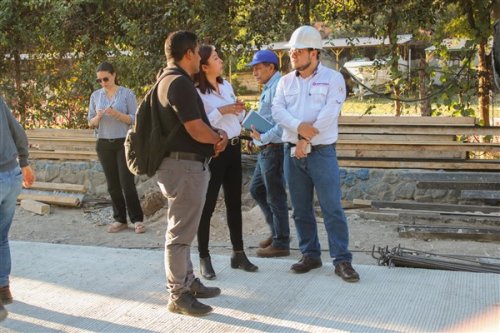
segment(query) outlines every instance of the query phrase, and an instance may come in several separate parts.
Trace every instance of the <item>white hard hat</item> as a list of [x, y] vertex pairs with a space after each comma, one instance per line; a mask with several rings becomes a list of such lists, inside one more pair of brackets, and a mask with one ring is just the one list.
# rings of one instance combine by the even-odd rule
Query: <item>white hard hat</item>
[[310, 48], [322, 50], [323, 46], [321, 35], [319, 31], [311, 26], [305, 25], [296, 29], [293, 33], [289, 41], [285, 46], [290, 48], [297, 49], [301, 49]]

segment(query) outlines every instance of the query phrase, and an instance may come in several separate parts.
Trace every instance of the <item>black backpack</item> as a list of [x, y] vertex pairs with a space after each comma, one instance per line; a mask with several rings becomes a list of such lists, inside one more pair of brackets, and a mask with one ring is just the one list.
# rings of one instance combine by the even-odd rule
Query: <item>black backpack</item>
[[[135, 118], [135, 124], [128, 132], [126, 136], [124, 145], [125, 149], [126, 162], [129, 169], [134, 175], [140, 175], [147, 174], [150, 178], [155, 174], [163, 159], [166, 152], [167, 143], [173, 138], [176, 133], [179, 126], [169, 133], [165, 133], [159, 118], [160, 107], [157, 95], [157, 90], [159, 82], [170, 73], [164, 73], [158, 79], [155, 84], [147, 93], [138, 107]], [[160, 147], [160, 151], [152, 151], [155, 142], [162, 142], [165, 144], [155, 145]]]

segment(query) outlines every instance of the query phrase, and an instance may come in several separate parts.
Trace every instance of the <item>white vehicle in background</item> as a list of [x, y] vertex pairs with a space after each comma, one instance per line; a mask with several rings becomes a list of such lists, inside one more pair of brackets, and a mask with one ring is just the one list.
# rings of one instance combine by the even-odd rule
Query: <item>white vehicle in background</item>
[[[353, 77], [363, 85], [357, 84], [353, 87], [353, 93], [356, 95], [363, 96], [373, 94], [373, 91], [380, 93], [387, 93], [387, 84], [391, 81], [390, 70], [386, 60], [381, 59], [371, 60], [368, 58], [357, 58], [345, 63], [343, 67]], [[404, 72], [408, 71], [407, 66], [408, 68], [407, 62], [400, 58], [398, 64], [399, 71]], [[370, 90], [366, 89], [364, 86], [368, 87]]]

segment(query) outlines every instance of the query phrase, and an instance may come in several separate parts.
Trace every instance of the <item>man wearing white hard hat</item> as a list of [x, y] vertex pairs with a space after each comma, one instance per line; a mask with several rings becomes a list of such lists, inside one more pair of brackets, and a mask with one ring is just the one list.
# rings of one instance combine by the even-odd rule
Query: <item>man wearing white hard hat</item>
[[282, 138], [282, 128], [273, 121], [271, 107], [278, 82], [281, 76], [279, 72], [279, 62], [275, 53], [269, 50], [260, 50], [254, 54], [253, 60], [247, 65], [252, 67], [253, 75], [259, 84], [263, 85], [258, 112], [262, 117], [274, 125], [271, 129], [261, 133], [252, 127], [251, 136], [255, 145], [260, 148], [256, 165], [250, 186], [251, 195], [260, 207], [270, 228], [271, 236], [260, 242], [256, 254], [260, 257], [280, 257], [289, 255], [289, 225], [287, 195], [283, 168], [284, 148]]
[[321, 208], [328, 237], [329, 253], [335, 267], [335, 273], [344, 280], [350, 282], [359, 282], [359, 275], [351, 265], [352, 255], [348, 249], [349, 239], [348, 226], [341, 203], [341, 186], [335, 146], [338, 136], [338, 119], [346, 94], [345, 81], [340, 73], [325, 67], [319, 61], [320, 52], [323, 48], [320, 32], [310, 26], [302, 26], [294, 31], [288, 44], [291, 63], [294, 70], [282, 78], [278, 85], [272, 108], [273, 119], [284, 129], [282, 139], [285, 143], [285, 174], [289, 189], [302, 259], [292, 266], [291, 270], [297, 273], [303, 273], [322, 266], [320, 245], [313, 204], [315, 190]]

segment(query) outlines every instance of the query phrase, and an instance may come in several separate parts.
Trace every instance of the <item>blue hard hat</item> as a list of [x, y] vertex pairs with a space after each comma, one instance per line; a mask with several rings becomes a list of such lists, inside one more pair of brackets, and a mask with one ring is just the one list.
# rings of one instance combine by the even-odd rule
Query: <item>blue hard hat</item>
[[260, 50], [254, 54], [253, 58], [251, 62], [246, 65], [249, 66], [253, 66], [260, 63], [272, 63], [278, 65], [279, 65], [279, 61], [278, 58], [275, 53], [269, 50]]

